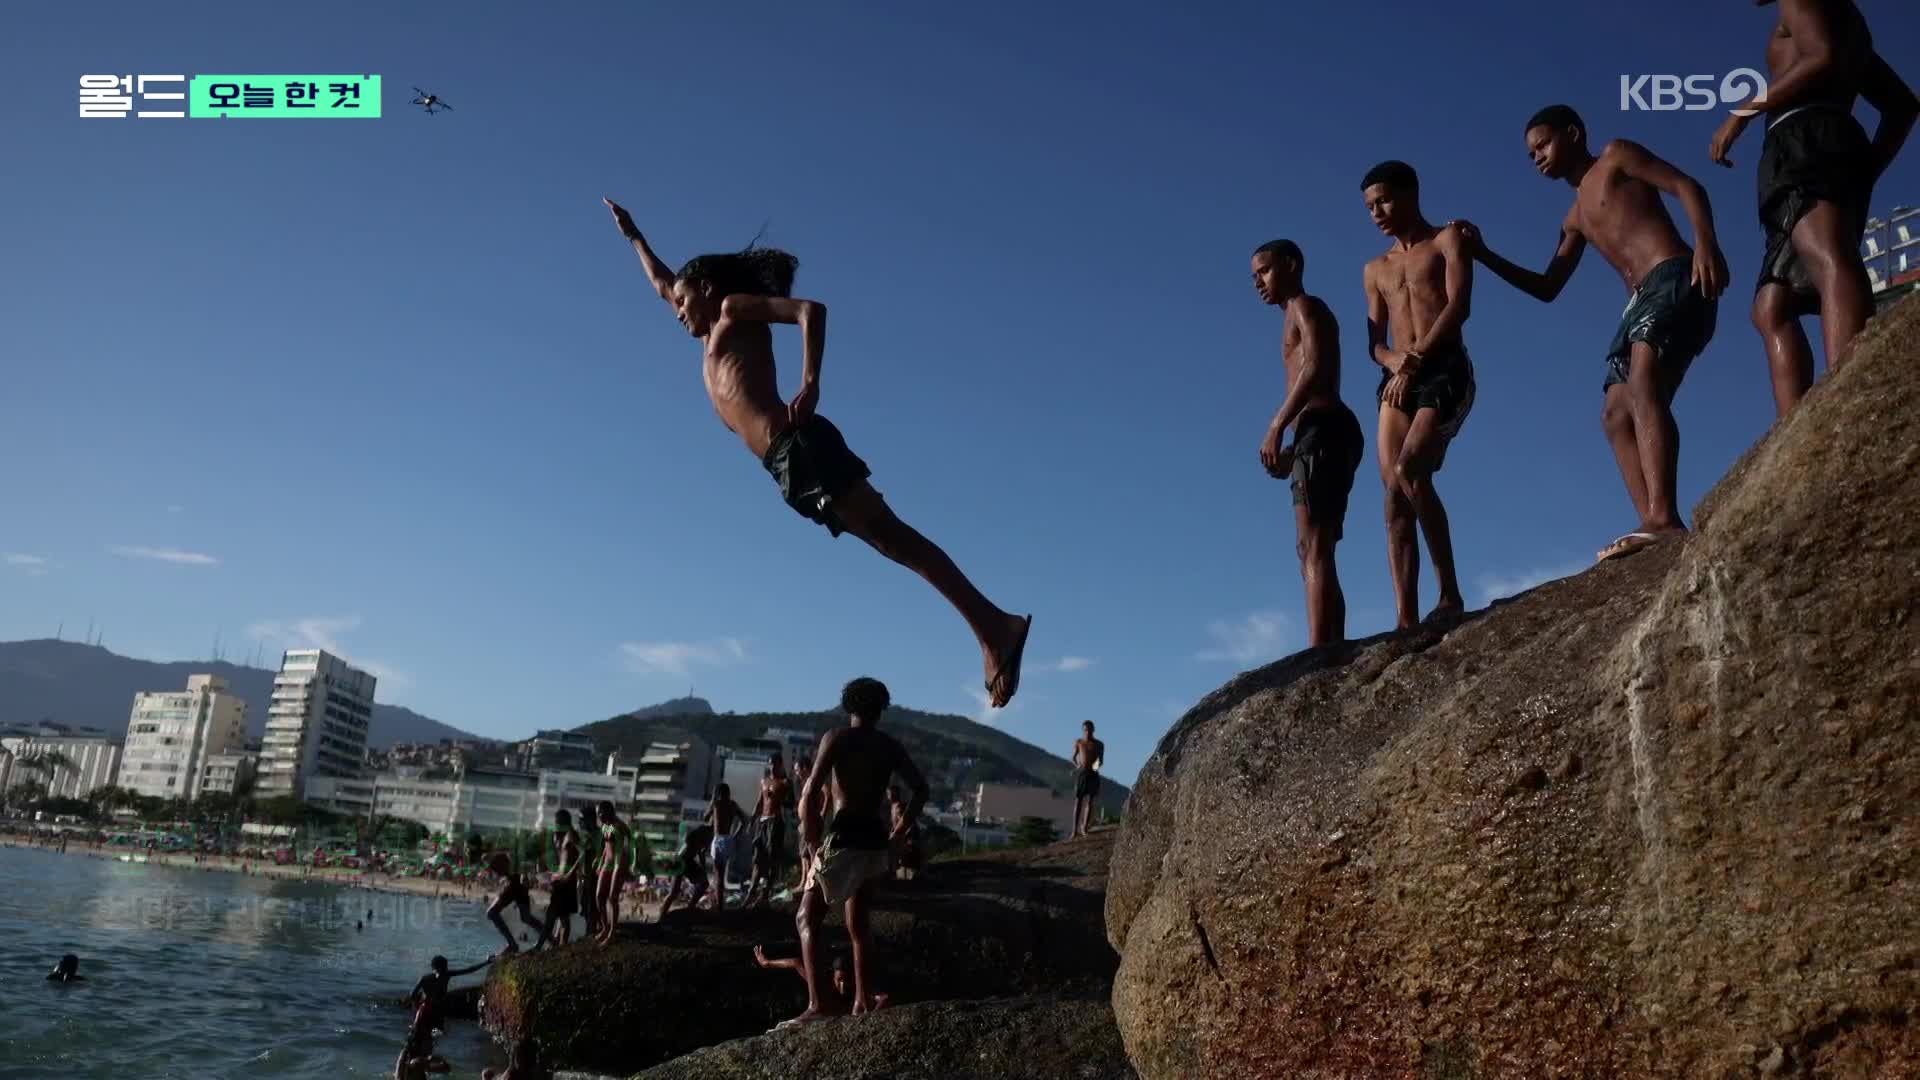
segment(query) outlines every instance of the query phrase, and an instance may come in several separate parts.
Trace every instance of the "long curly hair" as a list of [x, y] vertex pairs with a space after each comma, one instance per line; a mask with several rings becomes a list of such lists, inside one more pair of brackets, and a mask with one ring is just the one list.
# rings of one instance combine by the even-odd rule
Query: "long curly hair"
[[757, 247], [757, 237], [746, 249], [736, 253], [706, 254], [690, 259], [676, 274], [676, 281], [685, 281], [695, 285], [708, 284], [719, 295], [747, 294], [782, 297], [789, 297], [799, 262], [798, 258], [780, 249]]

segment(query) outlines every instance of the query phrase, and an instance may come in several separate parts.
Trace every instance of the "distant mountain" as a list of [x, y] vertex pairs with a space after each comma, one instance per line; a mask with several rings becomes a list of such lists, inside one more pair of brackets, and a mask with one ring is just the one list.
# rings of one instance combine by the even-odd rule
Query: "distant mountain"
[[693, 716], [712, 715], [715, 711], [707, 700], [694, 696], [689, 696], [638, 709], [625, 715], [633, 718], [644, 719], [672, 716]]
[[[42, 639], [0, 643], [0, 724], [50, 721], [74, 727], [95, 727], [123, 737], [136, 692], [184, 690], [189, 674], [212, 674], [223, 678], [248, 705], [248, 737], [257, 741], [263, 731], [274, 672], [223, 662], [198, 661], [161, 663], [122, 657], [101, 647], [74, 642]], [[369, 744], [379, 750], [398, 742], [436, 742], [442, 739], [468, 739], [476, 737], [397, 705], [376, 703], [369, 729]]]
[[[997, 729], [957, 715], [933, 714], [895, 705], [886, 712], [882, 728], [899, 739], [928, 778], [936, 800], [943, 802], [983, 781], [1044, 786], [1071, 797], [1075, 773], [1069, 761]], [[662, 712], [670, 703], [652, 707], [644, 714], [626, 714], [573, 729], [593, 736], [601, 753], [618, 749], [625, 758], [637, 757], [647, 744], [692, 734], [716, 746], [738, 745], [772, 727], [823, 733], [846, 722], [838, 711], [779, 713], [714, 713], [706, 701], [696, 700], [701, 708], [692, 712]], [[1113, 817], [1121, 812], [1130, 789], [1103, 776], [1101, 803]]]

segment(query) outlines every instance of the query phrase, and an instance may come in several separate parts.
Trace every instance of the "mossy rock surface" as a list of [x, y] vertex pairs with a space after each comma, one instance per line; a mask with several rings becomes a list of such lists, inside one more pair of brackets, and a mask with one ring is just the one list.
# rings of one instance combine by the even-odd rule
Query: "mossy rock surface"
[[[797, 955], [797, 937], [791, 905], [780, 909], [719, 913], [676, 911], [662, 924], [626, 924], [613, 946], [576, 945], [498, 963], [486, 987], [482, 1018], [489, 1030], [505, 1041], [532, 1034], [554, 1066], [624, 1075], [715, 1044], [760, 1034], [805, 1008], [805, 987], [794, 972], [761, 970], [752, 963], [753, 946], [763, 944], [774, 958]], [[872, 903], [875, 983], [900, 1006], [921, 1002], [1053, 994], [1104, 997], [1119, 962], [1103, 933], [1104, 890], [1112, 833], [1052, 847], [939, 860], [916, 882], [888, 882]], [[837, 910], [825, 925], [825, 949], [844, 948], [846, 939]]]
[[939, 1001], [886, 1009], [870, 1016], [843, 1018], [770, 1033], [702, 1050], [638, 1074], [633, 1080], [1068, 1080], [1131, 1080], [1135, 1075], [1126, 1058], [1110, 1005], [1103, 999], [1031, 996], [977, 1001]]

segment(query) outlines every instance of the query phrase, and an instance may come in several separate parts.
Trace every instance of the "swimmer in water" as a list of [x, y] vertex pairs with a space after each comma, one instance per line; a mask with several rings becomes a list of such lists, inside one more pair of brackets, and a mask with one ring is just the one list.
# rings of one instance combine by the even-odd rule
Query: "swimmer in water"
[[491, 957], [477, 964], [459, 970], [449, 970], [447, 958], [437, 954], [430, 960], [430, 971], [422, 976], [408, 996], [407, 1002], [418, 1007], [417, 1020], [423, 1013], [430, 1031], [441, 1026], [445, 998], [449, 990], [451, 978], [479, 971], [493, 962]]
[[393, 1076], [395, 1080], [422, 1080], [431, 1073], [451, 1073], [451, 1064], [435, 1053], [431, 1023], [425, 1018], [425, 1007], [416, 1015], [409, 1032], [407, 1042], [396, 1061]]
[[46, 981], [65, 983], [88, 981], [78, 973], [79, 958], [73, 954], [66, 954], [60, 960], [56, 966], [46, 977]]

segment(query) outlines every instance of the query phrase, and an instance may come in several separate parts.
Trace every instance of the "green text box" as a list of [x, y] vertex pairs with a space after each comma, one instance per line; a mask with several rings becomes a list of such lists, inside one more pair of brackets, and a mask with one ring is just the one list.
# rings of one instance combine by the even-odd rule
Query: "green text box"
[[189, 82], [190, 118], [378, 118], [381, 114], [381, 77], [377, 75], [194, 75]]

